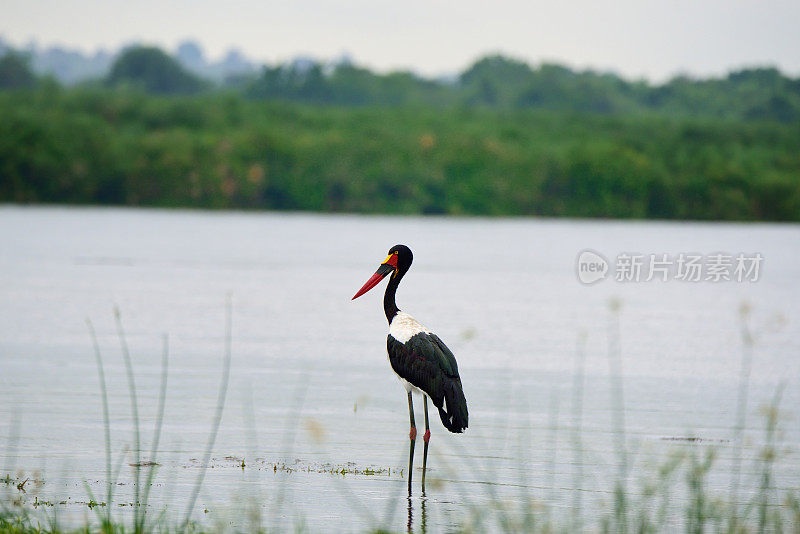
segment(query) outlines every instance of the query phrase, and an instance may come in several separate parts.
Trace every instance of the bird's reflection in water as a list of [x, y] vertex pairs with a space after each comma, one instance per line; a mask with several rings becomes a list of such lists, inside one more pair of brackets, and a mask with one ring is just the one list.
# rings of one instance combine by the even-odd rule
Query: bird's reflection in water
[[408, 514], [407, 531], [412, 534], [413, 530], [413, 502], [410, 494], [407, 499], [408, 506], [407, 508]]
[[423, 491], [420, 504], [421, 508], [421, 534], [426, 534], [427, 523], [426, 516], [426, 505], [427, 499]]
[[[427, 498], [423, 491], [420, 500], [421, 519], [419, 534], [426, 534], [427, 530], [426, 504]], [[410, 494], [407, 499], [408, 507], [408, 518], [407, 529], [409, 533], [413, 533], [413, 500]]]

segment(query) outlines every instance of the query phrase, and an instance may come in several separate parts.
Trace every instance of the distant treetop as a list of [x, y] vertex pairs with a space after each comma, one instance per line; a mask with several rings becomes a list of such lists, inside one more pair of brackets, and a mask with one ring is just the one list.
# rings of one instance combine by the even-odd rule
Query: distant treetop
[[28, 58], [11, 50], [7, 50], [3, 55], [0, 55], [0, 89], [22, 89], [34, 86], [36, 79], [30, 68]]
[[141, 88], [149, 92], [159, 94], [188, 94], [195, 93], [203, 89], [206, 83], [183, 68], [179, 62], [158, 48], [137, 46], [129, 48], [122, 53], [113, 64], [106, 80], [108, 85], [113, 86], [125, 85]]

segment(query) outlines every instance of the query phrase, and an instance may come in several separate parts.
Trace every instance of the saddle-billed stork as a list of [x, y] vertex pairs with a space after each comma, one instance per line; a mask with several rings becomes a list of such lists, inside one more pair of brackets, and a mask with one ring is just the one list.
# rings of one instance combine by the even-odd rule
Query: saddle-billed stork
[[358, 298], [377, 285], [384, 277], [391, 274], [384, 296], [384, 311], [389, 324], [387, 348], [390, 365], [407, 390], [410, 425], [410, 444], [408, 482], [409, 496], [411, 492], [413, 462], [416, 434], [412, 392], [422, 393], [425, 419], [422, 489], [424, 493], [428, 446], [430, 438], [427, 400], [429, 396], [437, 408], [443, 425], [451, 432], [460, 433], [468, 427], [468, 412], [455, 357], [445, 344], [435, 334], [428, 330], [408, 314], [399, 310], [394, 299], [399, 283], [412, 264], [413, 254], [406, 245], [396, 245], [390, 249], [387, 258], [351, 300]]

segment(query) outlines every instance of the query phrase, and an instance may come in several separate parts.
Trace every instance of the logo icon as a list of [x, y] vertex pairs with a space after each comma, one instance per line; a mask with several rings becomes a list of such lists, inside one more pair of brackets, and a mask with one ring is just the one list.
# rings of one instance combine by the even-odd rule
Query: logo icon
[[606, 258], [597, 252], [587, 249], [580, 252], [577, 257], [576, 264], [577, 276], [581, 283], [588, 285], [595, 283], [606, 278], [609, 270], [609, 264]]

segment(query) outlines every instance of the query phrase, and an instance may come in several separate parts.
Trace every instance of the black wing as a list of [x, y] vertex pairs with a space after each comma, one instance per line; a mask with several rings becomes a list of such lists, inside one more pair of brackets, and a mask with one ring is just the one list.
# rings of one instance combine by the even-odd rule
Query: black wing
[[443, 425], [452, 432], [462, 432], [468, 425], [468, 411], [455, 358], [450, 350], [435, 334], [421, 332], [411, 337], [406, 343], [402, 343], [390, 335], [387, 339], [387, 348], [391, 366], [398, 375], [427, 394], [438, 409]]

